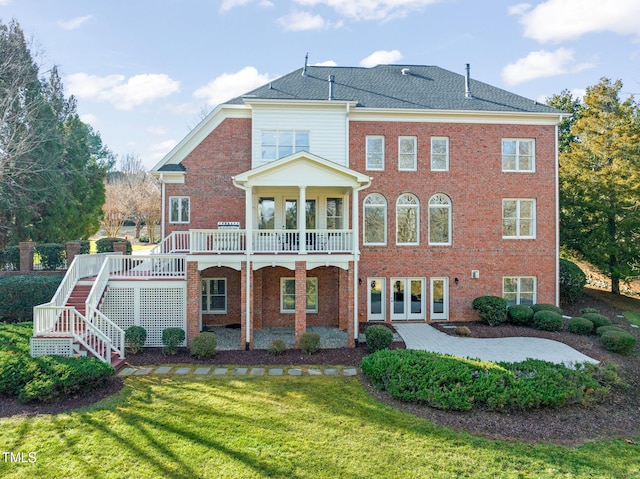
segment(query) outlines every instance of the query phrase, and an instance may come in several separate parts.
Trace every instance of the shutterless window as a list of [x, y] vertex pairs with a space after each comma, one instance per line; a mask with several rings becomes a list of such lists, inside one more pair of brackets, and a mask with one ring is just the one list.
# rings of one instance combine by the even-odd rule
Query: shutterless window
[[398, 198], [396, 206], [396, 239], [397, 244], [418, 244], [419, 218], [419, 202], [417, 197], [412, 194], [403, 194]]
[[509, 172], [535, 172], [535, 143], [533, 139], [502, 139], [502, 171]]
[[327, 229], [338, 230], [343, 229], [344, 225], [344, 219], [343, 198], [327, 198], [327, 209], [326, 213]]
[[170, 217], [169, 219], [170, 223], [189, 223], [190, 213], [190, 201], [189, 197], [170, 197]]
[[417, 141], [416, 137], [408, 136], [400, 136], [398, 140], [398, 167], [400, 171], [415, 171], [417, 168]]
[[382, 245], [386, 244], [387, 219], [387, 202], [384, 196], [378, 193], [374, 193], [367, 196], [364, 201], [364, 245]]
[[519, 277], [503, 277], [503, 297], [509, 306], [516, 304], [518, 304], [530, 306], [536, 303], [536, 277], [523, 276]]
[[384, 170], [384, 136], [366, 136], [366, 170]]
[[503, 199], [503, 238], [535, 238], [535, 214], [536, 204], [534, 199]]
[[262, 133], [262, 160], [267, 161], [275, 160], [299, 151], [309, 151], [309, 131], [283, 130], [264, 130]]
[[202, 279], [202, 312], [217, 314], [226, 314], [227, 310], [227, 298], [226, 279], [221, 278]]
[[[295, 313], [295, 278], [281, 278], [281, 299], [281, 313]], [[311, 313], [316, 313], [318, 310], [318, 279], [311, 277], [306, 279], [306, 312]]]
[[429, 244], [436, 245], [451, 245], [451, 201], [448, 196], [441, 194], [437, 194], [430, 198], [428, 211], [429, 221]]
[[431, 137], [431, 171], [449, 171], [449, 137]]

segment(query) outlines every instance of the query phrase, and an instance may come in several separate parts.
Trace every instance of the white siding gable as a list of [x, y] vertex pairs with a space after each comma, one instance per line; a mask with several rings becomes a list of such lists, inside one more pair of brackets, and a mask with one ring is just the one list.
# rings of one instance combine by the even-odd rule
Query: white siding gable
[[307, 105], [293, 106], [278, 104], [264, 105], [252, 104], [252, 169], [265, 164], [262, 158], [262, 131], [309, 131], [309, 152], [348, 168], [348, 149], [347, 138], [348, 134], [347, 107], [345, 103], [326, 105]]

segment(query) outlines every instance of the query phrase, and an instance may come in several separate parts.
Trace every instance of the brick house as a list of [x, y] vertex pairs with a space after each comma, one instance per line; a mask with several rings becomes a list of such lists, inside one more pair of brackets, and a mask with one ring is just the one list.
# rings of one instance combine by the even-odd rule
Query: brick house
[[558, 303], [557, 129], [563, 112], [469, 78], [437, 67], [382, 65], [372, 68], [306, 66], [217, 107], [151, 171], [162, 183], [163, 213], [161, 254], [186, 254], [186, 322], [189, 338], [208, 325], [240, 323], [243, 346], [252, 347], [252, 331], [267, 326], [295, 326], [296, 342], [308, 325], [335, 325], [347, 330], [351, 347], [356, 342], [359, 321], [462, 321], [476, 319], [470, 303], [479, 295], [503, 295], [510, 303]]

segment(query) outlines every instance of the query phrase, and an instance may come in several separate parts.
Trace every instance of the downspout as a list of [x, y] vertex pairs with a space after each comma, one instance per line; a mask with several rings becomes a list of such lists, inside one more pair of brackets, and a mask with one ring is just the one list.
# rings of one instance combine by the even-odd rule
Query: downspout
[[[558, 123], [555, 126], [555, 193], [556, 219], [555, 223], [556, 227], [556, 259], [555, 257], [556, 265], [556, 306], [559, 306], [560, 294], [560, 273], [559, 269], [560, 239], [559, 198], [559, 173], [558, 128]], [[562, 120], [562, 116], [560, 116], [560, 120]]]
[[250, 338], [252, 333], [250, 328], [251, 324], [250, 295], [252, 294], [251, 287], [251, 263], [252, 241], [252, 234], [249, 228], [251, 216], [252, 192], [252, 188], [242, 185], [232, 178], [234, 186], [245, 191], [245, 229], [246, 233], [245, 240], [245, 299], [245, 350], [250, 350]]
[[359, 324], [358, 316], [359, 274], [359, 259], [360, 255], [359, 244], [359, 208], [358, 193], [363, 190], [369, 187], [371, 183], [371, 178], [367, 183], [353, 190], [352, 209], [352, 228], [354, 232], [353, 247], [354, 245], [354, 266], [353, 289], [354, 293], [353, 298], [353, 308], [354, 344], [357, 349], [359, 342], [358, 338]]
[[165, 194], [166, 194], [164, 178], [162, 173], [160, 173], [161, 191], [161, 236], [163, 241], [165, 237], [165, 203], [166, 199]]

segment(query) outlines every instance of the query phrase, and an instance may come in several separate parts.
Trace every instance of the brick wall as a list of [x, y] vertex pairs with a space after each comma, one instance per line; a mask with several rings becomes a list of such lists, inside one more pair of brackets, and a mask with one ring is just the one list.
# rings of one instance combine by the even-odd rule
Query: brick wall
[[202, 320], [203, 326], [237, 324], [242, 322], [240, 297], [241, 285], [241, 276], [240, 271], [226, 267], [212, 267], [201, 271], [201, 279], [214, 278], [222, 278], [226, 279], [227, 295], [227, 314], [202, 314]]

